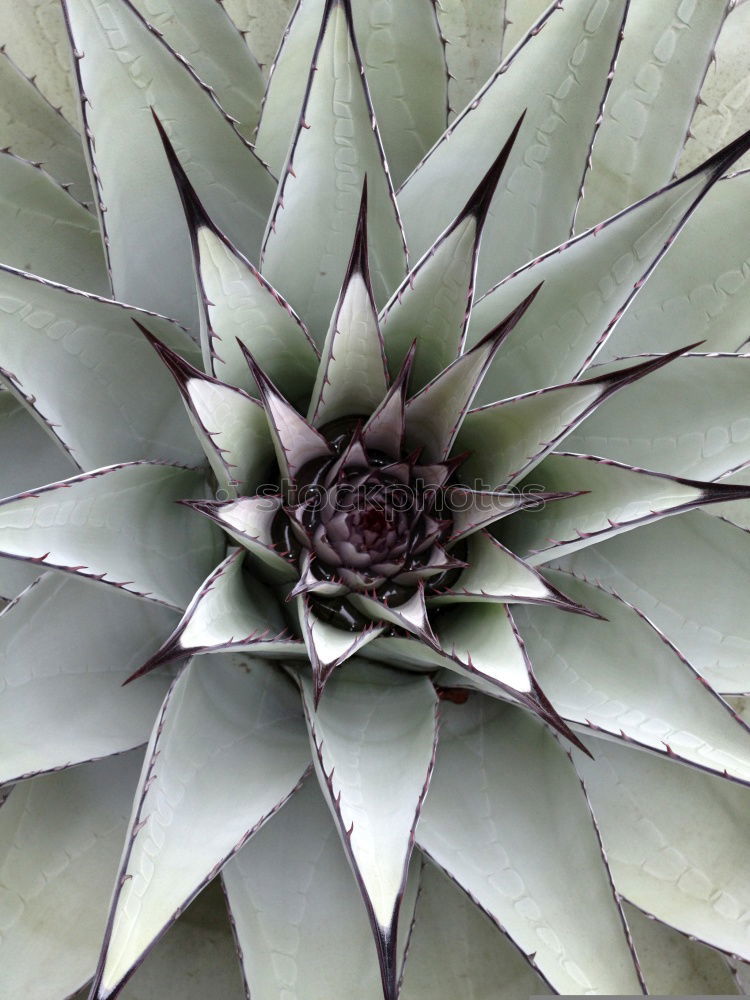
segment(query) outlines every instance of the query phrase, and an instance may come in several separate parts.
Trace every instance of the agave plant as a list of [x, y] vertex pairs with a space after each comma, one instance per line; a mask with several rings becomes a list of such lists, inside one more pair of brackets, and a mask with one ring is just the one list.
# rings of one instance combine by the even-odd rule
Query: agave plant
[[290, 12], [284, 2], [191, 0], [5, 0], [0, 226], [0, 494], [0, 892], [0, 979], [3, 996], [39, 1000], [175, 997], [241, 996], [218, 924], [191, 933], [186, 906], [220, 878], [246, 993], [255, 1000], [514, 998], [535, 994], [736, 993], [750, 955], [749, 730], [741, 715], [750, 685], [750, 390], [749, 185], [742, 103], [750, 5], [714, 0], [564, 0], [549, 7], [468, 0], [299, 0], [268, 73], [256, 60]]

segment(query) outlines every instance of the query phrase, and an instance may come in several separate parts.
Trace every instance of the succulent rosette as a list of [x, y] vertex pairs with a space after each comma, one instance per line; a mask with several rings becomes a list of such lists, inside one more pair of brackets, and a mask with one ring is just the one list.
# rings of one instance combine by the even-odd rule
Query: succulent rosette
[[0, 952], [3, 996], [61, 1000], [86, 986], [90, 999], [242, 995], [220, 968], [225, 952], [184, 937], [184, 909], [217, 877], [222, 881], [246, 992], [254, 1000], [513, 998], [538, 993], [632, 995], [693, 989], [732, 993], [749, 957], [750, 732], [740, 713], [750, 685], [750, 413], [748, 185], [739, 101], [721, 104], [728, 141], [715, 142], [716, 75], [745, 72], [722, 64], [722, 40], [745, 27], [750, 4], [583, 0], [554, 3], [523, 30], [510, 24], [513, 3], [299, 0], [268, 75], [250, 52], [285, 6], [181, 0], [12, 0], [4, 29], [0, 264], [0, 596]]

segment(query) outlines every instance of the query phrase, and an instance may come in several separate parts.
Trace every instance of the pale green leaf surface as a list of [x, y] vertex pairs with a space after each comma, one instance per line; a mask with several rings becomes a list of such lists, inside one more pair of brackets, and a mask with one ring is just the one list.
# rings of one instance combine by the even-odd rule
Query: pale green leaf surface
[[382, 339], [371, 293], [364, 275], [358, 269], [347, 277], [328, 330], [307, 417], [314, 425], [319, 427], [341, 418], [356, 416], [371, 416], [385, 397], [388, 387], [388, 379]]
[[[352, 997], [377, 998], [381, 990], [376, 957], [367, 915], [328, 810], [315, 781], [309, 779], [283, 808], [224, 868], [222, 875], [251, 994], [254, 1000], [276, 1000], [281, 996], [296, 1000], [348, 1000]], [[419, 861], [414, 861], [401, 918], [401, 955], [406, 946], [419, 878]]]
[[243, 38], [219, 2], [207, 4], [204, 0], [134, 0], [134, 4], [142, 15], [153, 27], [162, 32], [169, 45], [187, 59], [205, 83], [213, 88], [224, 110], [237, 120], [239, 130], [246, 139], [252, 139], [259, 120], [264, 84], [260, 68]]
[[153, 674], [123, 689], [122, 682], [155, 650], [174, 625], [175, 614], [150, 602], [141, 601], [69, 575], [46, 574], [0, 616], [0, 782], [117, 753], [145, 743], [169, 683], [164, 674]]
[[444, 54], [433, 0], [387, 0], [377, 3], [367, 0], [353, 0], [354, 22], [363, 63], [390, 170], [395, 184], [401, 183], [445, 129], [448, 97], [448, 82]]
[[697, 505], [703, 495], [703, 490], [671, 478], [612, 464], [607, 460], [576, 454], [559, 453], [548, 456], [533, 472], [526, 487], [541, 485], [543, 489], [558, 492], [588, 491], [583, 495], [569, 498], [560, 503], [548, 504], [537, 510], [522, 511], [499, 525], [498, 535], [513, 551], [522, 554], [531, 565], [540, 565], [639, 526]]
[[467, 341], [472, 345], [493, 328], [522, 297], [544, 281], [533, 305], [504, 341], [479, 393], [478, 402], [485, 403], [572, 380], [584, 370], [607, 338], [621, 314], [695, 206], [717, 178], [717, 166], [715, 162], [624, 211], [607, 222], [539, 258], [505, 280], [475, 304]]
[[154, 458], [193, 463], [203, 458], [168, 372], [132, 321], [142, 319], [171, 347], [195, 357], [195, 348], [186, 334], [171, 323], [107, 300], [100, 300], [0, 267], [0, 367], [12, 377], [11, 384], [23, 398], [34, 397], [33, 407], [41, 419], [62, 439], [80, 468], [95, 468], [112, 462]]
[[[474, 696], [465, 706], [444, 705], [440, 740], [434, 776], [417, 831], [417, 845], [453, 878], [513, 941], [556, 992], [637, 994], [641, 992], [619, 912], [588, 806], [577, 776], [561, 745], [545, 728], [519, 709]], [[565, 844], [565, 864], [560, 864], [560, 845]]]
[[234, 128], [205, 86], [160, 38], [150, 32], [127, 0], [65, 0], [76, 51], [84, 56], [76, 62], [82, 89], [86, 97], [85, 120], [94, 140], [89, 150], [96, 168], [100, 199], [107, 210], [101, 213], [103, 228], [109, 241], [109, 258], [117, 297], [168, 315], [190, 327], [197, 326], [197, 304], [191, 271], [189, 244], [177, 193], [152, 114], [152, 107], [163, 123], [190, 178], [220, 229], [250, 258], [257, 256], [274, 185], [271, 177]]
[[576, 762], [589, 791], [617, 888], [626, 898], [659, 919], [714, 946], [747, 959], [750, 954], [748, 942], [748, 919], [750, 884], [747, 874], [750, 848], [746, 834], [749, 819], [747, 790], [730, 781], [684, 767], [676, 779], [675, 764], [604, 740], [586, 740], [595, 760], [576, 754]]
[[286, 162], [263, 247], [261, 271], [304, 318], [315, 341], [320, 345], [325, 335], [346, 272], [365, 175], [369, 194], [368, 224], [370, 265], [376, 301], [380, 307], [405, 275], [405, 250], [390, 180], [386, 172], [380, 144], [343, 4], [335, 1], [325, 24], [316, 56], [316, 67]]
[[214, 374], [223, 381], [243, 389], [253, 396], [257, 395], [257, 389], [237, 339], [243, 342], [263, 370], [286, 397], [294, 403], [306, 402], [317, 371], [318, 357], [298, 317], [248, 262], [238, 255], [217, 235], [204, 226], [198, 230], [197, 239], [200, 280], [206, 303], [207, 317], [212, 337], [211, 363]]
[[17, 785], [0, 810], [0, 900], [3, 932], [0, 942], [3, 988], [6, 995], [31, 1000], [60, 1000], [77, 990], [92, 974], [106, 919], [108, 887], [114, 879], [142, 755], [139, 750], [128, 754], [35, 778]]
[[27, 78], [34, 80], [35, 87], [52, 106], [59, 109], [69, 122], [76, 124], [78, 120], [74, 85], [67, 38], [61, 10], [58, 0], [4, 0], [0, 13], [0, 34], [6, 52]]
[[649, 916], [627, 902], [624, 909], [639, 959], [650, 994], [661, 996], [723, 995], [732, 996], [740, 994], [724, 956]]
[[440, 870], [428, 863], [423, 869], [416, 922], [410, 947], [401, 996], [402, 1000], [510, 1000], [544, 993], [547, 987], [513, 946], [467, 896], [459, 891]]
[[695, 108], [695, 103], [710, 61], [715, 43], [730, 4], [728, 0], [699, 3], [683, 0], [661, 0], [661, 2], [631, 3], [625, 27], [624, 40], [617, 61], [614, 79], [604, 109], [604, 117], [592, 149], [592, 166], [585, 177], [583, 199], [576, 216], [576, 230], [581, 232], [661, 187], [672, 179]]
[[339, 628], [316, 614], [314, 605], [303, 595], [297, 598], [297, 613], [309, 658], [313, 666], [315, 681], [319, 689], [324, 683], [331, 669], [342, 664], [358, 651], [371, 642], [383, 631], [383, 627], [370, 623], [359, 631], [350, 632]]
[[503, 53], [506, 57], [524, 38], [528, 32], [545, 13], [550, 5], [549, 0], [506, 0], [506, 26], [503, 39]]
[[[727, 355], [718, 357], [690, 356], [678, 358], [607, 400], [565, 439], [565, 450], [601, 456], [659, 472], [703, 480], [713, 480], [750, 461], [750, 413], [747, 402], [750, 397], [750, 356]], [[593, 376], [602, 370], [597, 367], [588, 373]], [[623, 368], [621, 363], [603, 369]]]
[[77, 470], [74, 464], [50, 434], [46, 432], [11, 392], [3, 390], [0, 394], [0, 450], [4, 457], [0, 472], [0, 496], [7, 497], [51, 481], [62, 479], [75, 474]]
[[589, 732], [609, 734], [617, 740], [640, 746], [670, 758], [743, 781], [750, 782], [750, 731], [735, 718], [730, 708], [707, 687], [693, 669], [655, 628], [624, 602], [606, 592], [563, 573], [550, 574], [569, 594], [606, 617], [607, 621], [593, 621], [580, 616], [563, 617], [546, 609], [517, 608], [515, 617], [526, 644], [533, 669], [541, 687], [561, 716]]
[[101, 295], [111, 294], [97, 220], [42, 169], [11, 154], [1, 153], [0, 158], [0, 258], [5, 264]]
[[750, 200], [750, 173], [742, 173], [717, 183], [698, 207], [656, 270], [617, 324], [598, 359], [603, 361], [620, 356], [652, 351], [669, 351], [692, 342], [705, 341], [701, 351], [735, 351], [748, 339], [747, 318], [750, 296], [750, 255], [743, 212], [737, 208]]
[[0, 109], [0, 148], [9, 148], [17, 155], [34, 162], [42, 162], [46, 170], [61, 184], [70, 184], [71, 193], [80, 203], [93, 204], [93, 197], [80, 137], [76, 131], [24, 76], [5, 54], [0, 53], [0, 89], [3, 99]]
[[277, 670], [260, 661], [220, 656], [194, 661], [183, 671], [167, 696], [148, 748], [112, 907], [113, 923], [105, 942], [103, 969], [95, 996], [107, 998], [162, 931], [228, 858], [291, 794], [309, 765], [309, 751], [298, 698], [292, 684]]
[[[76, 467], [54, 440], [26, 410], [10, 391], [1, 391], [0, 396], [0, 449], [6, 458], [0, 470], [0, 493], [4, 497], [35, 487], [42, 483], [61, 479], [76, 474]], [[40, 571], [37, 566], [25, 564], [16, 560], [0, 558], [0, 600], [14, 597], [38, 577]]]
[[436, 8], [441, 29], [446, 42], [445, 55], [449, 74], [448, 93], [449, 106], [452, 113], [461, 112], [501, 62], [508, 4], [507, 0], [438, 0]]
[[[680, 173], [690, 169], [735, 136], [750, 128], [750, 50], [746, 43], [750, 26], [750, 8], [745, 1], [737, 4], [724, 23], [700, 95], [702, 103], [697, 108], [691, 126], [692, 137], [688, 141], [679, 166]], [[750, 167], [750, 159], [746, 155], [741, 166]]]
[[413, 831], [430, 776], [436, 735], [437, 699], [428, 678], [397, 673], [362, 661], [350, 661], [331, 676], [317, 708], [313, 704], [313, 686], [307, 677], [300, 678], [317, 774], [353, 869], [357, 875], [376, 937], [394, 932], [402, 889], [411, 852]]
[[410, 381], [411, 392], [417, 392], [451, 363], [459, 352], [470, 305], [474, 273], [474, 251], [477, 234], [476, 216], [470, 215], [444, 236], [410, 272], [382, 310], [380, 320], [391, 374], [394, 378], [416, 337], [417, 345]]
[[279, 46], [281, 38], [295, 4], [294, 0], [274, 0], [273, 4], [265, 0], [222, 0], [223, 6], [245, 38], [251, 50], [259, 62], [266, 76]]
[[[485, 230], [477, 282], [481, 292], [518, 267], [568, 237], [595, 126], [626, 5], [624, 0], [574, 0], [551, 9], [542, 29], [508, 58], [402, 187], [398, 195], [411, 254], [417, 257], [424, 253], [455, 216], [495, 158], [500, 147], [525, 109], [526, 117], [503, 176]], [[539, 67], [544, 67], [544, 87], [538, 87]]]
[[579, 551], [563, 560], [560, 567], [583, 578], [600, 582], [633, 604], [656, 624], [718, 692], [750, 692], [750, 623], [747, 612], [747, 596], [750, 591], [750, 535], [698, 510], [645, 526], [628, 536], [623, 535]]
[[[446, 126], [447, 78], [443, 50], [432, 0], [385, 0], [377, 4], [366, 0], [352, 0], [354, 23], [358, 45], [390, 169], [396, 184], [401, 182], [440, 135]], [[279, 175], [297, 125], [304, 96], [305, 81], [312, 58], [325, 5], [323, 0], [301, 0], [272, 71], [257, 137], [257, 151]]]
[[221, 553], [222, 539], [214, 524], [175, 502], [205, 492], [204, 476], [195, 470], [152, 463], [135, 463], [109, 467], [0, 502], [0, 553], [47, 567], [66, 569], [177, 608], [185, 607]]

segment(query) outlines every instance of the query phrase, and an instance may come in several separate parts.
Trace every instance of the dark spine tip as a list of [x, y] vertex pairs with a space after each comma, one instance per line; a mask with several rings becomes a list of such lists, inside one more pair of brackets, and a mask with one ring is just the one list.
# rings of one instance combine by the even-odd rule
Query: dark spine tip
[[171, 373], [180, 387], [183, 388], [188, 380], [194, 378], [205, 380], [205, 374], [188, 362], [162, 342], [137, 320], [132, 320], [159, 356]]
[[701, 346], [706, 341], [698, 341], [655, 358], [650, 358], [644, 361], [601, 378], [596, 377], [584, 380], [580, 384], [602, 382], [606, 385], [609, 391], [614, 391], [635, 382], [667, 365], [678, 358], [693, 351], [697, 347]]
[[179, 648], [179, 634], [170, 637], [164, 645], [137, 670], [126, 679], [122, 685], [124, 687], [137, 680], [156, 669], [184, 655], [184, 651]]
[[366, 174], [363, 183], [361, 196], [351, 253], [343, 285], [345, 290], [355, 273], [361, 274], [372, 296], [368, 255], [368, 229], [367, 224], [368, 202], [368, 182]]
[[393, 928], [375, 927], [375, 938], [380, 968], [384, 1000], [398, 1000], [399, 992], [399, 983], [396, 938], [395, 928], [396, 920], [394, 920]]
[[472, 350], [475, 351], [493, 342], [496, 349], [512, 331], [533, 303], [545, 283], [542, 281], [502, 320], [479, 341]]
[[707, 172], [713, 182], [720, 177], [738, 160], [747, 152], [750, 151], [750, 130], [748, 130], [717, 152], [688, 174], [687, 177], [693, 177]]
[[193, 238], [196, 230], [204, 226], [214, 231], [215, 229], [205, 208], [199, 198], [187, 175], [162, 124], [152, 106], [151, 111], [171, 170], [180, 196], [186, 218]]
[[525, 117], [525, 109], [520, 116], [507, 141], [471, 196], [457, 219], [457, 224], [472, 214], [475, 218], [480, 233], [486, 221], [493, 198]]

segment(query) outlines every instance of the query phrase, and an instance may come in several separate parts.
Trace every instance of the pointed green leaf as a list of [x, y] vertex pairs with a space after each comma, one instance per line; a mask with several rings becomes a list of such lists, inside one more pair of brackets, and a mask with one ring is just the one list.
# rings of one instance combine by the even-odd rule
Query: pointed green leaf
[[705, 341], [705, 351], [735, 351], [748, 339], [746, 319], [750, 294], [750, 256], [742, 214], [736, 207], [750, 199], [750, 173], [744, 172], [718, 182], [695, 211], [656, 270], [616, 326], [599, 356], [602, 361], [643, 352], [667, 351], [692, 341]]
[[342, 418], [360, 415], [371, 417], [388, 391], [388, 375], [383, 342], [374, 301], [368, 262], [367, 210], [368, 199], [366, 185], [363, 192], [351, 256], [340, 294], [327, 333], [307, 418], [318, 427]]
[[492, 200], [523, 122], [523, 114], [516, 123], [507, 140], [463, 208], [445, 231], [411, 270], [385, 306], [380, 317], [391, 373], [395, 376], [416, 342], [416, 351], [410, 383], [412, 393], [422, 388], [453, 362], [462, 349], [474, 297], [474, 289], [480, 242]]
[[[527, 116], [500, 186], [485, 231], [477, 283], [481, 292], [530, 259], [568, 238], [588, 154], [627, 4], [624, 0], [576, 0], [551, 6], [539, 31], [507, 58], [403, 186], [398, 195], [411, 253], [418, 258], [453, 218], [498, 152], [498, 138], [507, 136], [525, 108]], [[544, 67], [544, 87], [539, 86], [540, 67]]]
[[271, 582], [288, 582], [298, 579], [299, 571], [291, 562], [291, 554], [282, 550], [275, 540], [273, 526], [282, 504], [281, 498], [277, 495], [259, 495], [226, 502], [199, 501], [191, 502], [189, 506], [210, 518], [237, 542], [247, 550], [256, 566], [263, 566]]
[[76, 131], [23, 74], [5, 53], [0, 53], [0, 90], [4, 96], [0, 109], [0, 148], [7, 148], [17, 155], [33, 162], [42, 162], [46, 170], [62, 185], [70, 185], [71, 195], [82, 204], [93, 205], [93, 197], [80, 138]]
[[[202, 1000], [211, 995], [219, 997], [223, 1000], [247, 1000], [242, 974], [237, 959], [236, 943], [220, 881], [216, 878], [190, 905], [149, 954], [121, 995], [124, 1000], [145, 1000], [164, 995], [167, 991], [176, 994], [182, 1000]], [[72, 1000], [88, 1000], [88, 989], [85, 995]]]
[[686, 3], [682, 0], [669, 0], [661, 3], [631, 3], [623, 41], [592, 153], [592, 163], [584, 181], [583, 199], [576, 216], [576, 231], [584, 231], [669, 182], [674, 175], [718, 34], [731, 4], [726, 0], [709, 3]]
[[548, 456], [533, 472], [527, 484], [558, 492], [581, 490], [581, 495], [571, 497], [563, 503], [546, 505], [536, 510], [522, 511], [499, 526], [499, 536], [515, 552], [521, 553], [530, 565], [540, 565], [640, 526], [703, 505], [746, 496], [749, 488], [679, 479], [623, 465], [593, 456], [561, 453]]
[[3, 913], [3, 932], [0, 947], [4, 991], [27, 1000], [44, 1000], [69, 996], [91, 978], [106, 919], [107, 889], [114, 878], [142, 757], [141, 751], [136, 751], [19, 783], [0, 810], [0, 903]]
[[[641, 990], [615, 894], [584, 793], [564, 750], [545, 728], [519, 709], [475, 696], [462, 706], [445, 704], [435, 772], [417, 831], [417, 843], [511, 939], [555, 992], [640, 994]], [[565, 844], [565, 863], [560, 863], [560, 844]]]
[[430, 778], [437, 734], [437, 700], [428, 678], [398, 673], [360, 661], [352, 661], [332, 676], [316, 709], [312, 681], [303, 675], [300, 679], [317, 773], [364, 900], [375, 938], [386, 1000], [397, 1000], [398, 917], [413, 843], [413, 833]]
[[550, 576], [574, 596], [607, 618], [595, 623], [580, 616], [565, 619], [544, 609], [517, 608], [515, 617], [525, 641], [538, 682], [561, 716], [585, 732], [601, 733], [708, 771], [750, 783], [750, 731], [654, 626], [620, 598], [557, 571]]
[[750, 857], [746, 832], [749, 820], [747, 791], [736, 783], [684, 767], [676, 777], [676, 763], [602, 740], [586, 740], [595, 760], [576, 754], [576, 764], [586, 782], [618, 890], [633, 903], [673, 927], [747, 960], [750, 954], [742, 916], [750, 903], [750, 882], [747, 875]]
[[212, 523], [175, 502], [205, 492], [204, 476], [195, 470], [152, 463], [133, 463], [106, 468], [66, 480], [0, 502], [0, 554], [89, 577], [177, 608], [185, 607], [202, 580], [221, 555], [222, 540]]
[[49, 573], [44, 575], [0, 616], [0, 783], [127, 750], [146, 742], [153, 721], [168, 686], [167, 678], [154, 675], [123, 690], [122, 682], [159, 644], [174, 624], [175, 614], [150, 602], [139, 601], [75, 577]]
[[[645, 467], [660, 472], [710, 481], [750, 461], [750, 414], [746, 403], [750, 391], [750, 356], [742, 357], [733, 354], [718, 357], [694, 356], [678, 358], [661, 370], [626, 388], [618, 397], [609, 400], [575, 429], [565, 443], [567, 450], [604, 456], [631, 465]], [[622, 363], [604, 367], [604, 372], [622, 371]]]
[[98, 294], [109, 295], [110, 289], [97, 220], [41, 168], [9, 153], [1, 153], [0, 158], [0, 259], [8, 265]]
[[167, 43], [190, 63], [204, 82], [214, 90], [221, 105], [235, 120], [241, 134], [248, 140], [252, 139], [259, 120], [264, 83], [260, 68], [243, 38], [220, 3], [207, 4], [201, 0], [132, 0], [145, 20], [163, 34]]
[[471, 535], [468, 541], [468, 550], [465, 560], [468, 566], [444, 592], [428, 598], [430, 606], [461, 602], [524, 603], [537, 603], [550, 604], [570, 610], [580, 610], [562, 594], [553, 587], [532, 567], [502, 545], [486, 531], [482, 530]]
[[709, 189], [750, 145], [750, 134], [738, 139], [692, 173], [586, 233], [541, 256], [501, 282], [474, 306], [467, 343], [473, 344], [487, 332], [524, 293], [544, 281], [533, 310], [508, 337], [484, 383], [479, 402], [490, 402], [574, 379], [590, 364], [651, 272]]
[[88, 149], [96, 170], [98, 195], [104, 210], [101, 215], [117, 297], [168, 314], [189, 327], [197, 326], [197, 307], [190, 267], [189, 245], [170, 171], [151, 114], [152, 107], [164, 123], [187, 171], [215, 222], [245, 254], [256, 257], [273, 189], [273, 179], [246, 144], [209, 89], [160, 37], [152, 33], [128, 0], [65, 0], [64, 6], [76, 56], [77, 79], [86, 101], [83, 105], [84, 124], [91, 134]]
[[460, 354], [458, 358], [408, 401], [405, 411], [405, 435], [407, 443], [424, 451], [419, 454], [423, 462], [444, 462], [450, 452], [465, 415], [481, 385], [496, 352], [533, 303], [539, 291], [538, 285], [497, 324], [491, 331], [469, 350]]
[[747, 595], [750, 591], [750, 535], [699, 510], [645, 526], [636, 531], [581, 550], [563, 560], [561, 567], [582, 578], [598, 581], [633, 604], [653, 621], [718, 692], [750, 692], [750, 623], [747, 612]]
[[40, 571], [38, 566], [21, 562], [13, 559], [0, 558], [0, 611], [5, 600], [12, 600], [35, 581], [39, 577]]
[[327, 0], [308, 90], [302, 112], [283, 171], [264, 244], [261, 269], [267, 278], [304, 317], [317, 344], [322, 342], [342, 284], [355, 227], [364, 177], [368, 179], [369, 205], [370, 261], [376, 302], [381, 306], [405, 274], [405, 250], [390, 179], [385, 169], [382, 148], [361, 72], [361, 66], [353, 41], [348, 0]]
[[110, 997], [148, 948], [226, 861], [290, 796], [309, 765], [309, 753], [296, 691], [281, 672], [259, 661], [219, 656], [191, 663], [176, 680], [166, 699], [149, 744], [115, 891], [108, 930], [92, 995], [99, 1000]]
[[147, 328], [136, 321], [137, 325], [173, 376], [184, 402], [190, 422], [220, 486], [226, 494], [233, 495], [244, 490], [254, 490], [262, 485], [273, 457], [273, 445], [264, 409], [257, 400], [250, 397], [244, 391], [225, 384], [195, 368], [151, 334]]
[[167, 371], [132, 322], [132, 318], [144, 319], [166, 344], [195, 358], [195, 347], [183, 331], [163, 320], [108, 300], [101, 300], [0, 266], [0, 366], [14, 389], [63, 442], [80, 468], [95, 468], [113, 462], [148, 458], [195, 462], [203, 458]]
[[257, 395], [258, 390], [245, 362], [244, 349], [248, 350], [272, 380], [294, 401], [300, 400], [306, 404], [318, 365], [318, 354], [303, 325], [292, 309], [249, 261], [214, 224], [196, 193], [159, 119], [155, 116], [155, 122], [180, 195], [190, 235], [198, 296], [201, 340], [205, 371], [221, 375], [223, 380]]
[[[618, 365], [616, 371], [594, 375], [582, 381], [522, 395], [471, 411], [462, 424], [455, 445], [458, 452], [468, 450], [470, 454], [462, 469], [462, 476], [469, 481], [480, 482], [494, 490], [508, 489], [531, 470], [562, 441], [571, 446], [570, 434], [578, 424], [620, 390], [645, 377], [649, 382], [654, 372], [673, 361], [675, 354], [635, 361], [627, 366]], [[596, 447], [578, 447], [579, 436], [575, 436], [573, 450], [608, 455], [607, 450]], [[641, 453], [639, 461], [632, 464], [653, 466]], [[630, 408], [634, 404], [628, 394]], [[750, 418], [747, 431], [750, 438]]]
[[[391, 172], [397, 185], [404, 179], [445, 128], [447, 101], [447, 75], [434, 7], [431, 0], [391, 0], [375, 5], [367, 0], [352, 0], [354, 23], [359, 48]], [[325, 6], [324, 0], [304, 0], [297, 7], [271, 74], [256, 144], [259, 153], [276, 173], [280, 173], [296, 126], [304, 95], [305, 78], [311, 62]]]
[[[307, 780], [286, 805], [224, 868], [222, 874], [248, 984], [254, 1000], [276, 1000], [286, 992], [301, 1000], [380, 996], [380, 977], [367, 916], [328, 809], [314, 780]], [[408, 937], [407, 932], [414, 914], [420, 864], [414, 862], [401, 915], [401, 962]]]
[[453, 1000], [457, 997], [475, 1000], [485, 997], [495, 1000], [517, 1000], [521, 997], [543, 994], [547, 987], [515, 948], [476, 905], [463, 893], [434, 865], [428, 863], [423, 870], [417, 909], [417, 918], [410, 947], [401, 996], [405, 1000]]
[[278, 646], [280, 654], [288, 654], [295, 647], [289, 635], [276, 597], [267, 586], [243, 571], [245, 552], [237, 548], [212, 572], [198, 589], [180, 621], [159, 649], [130, 679], [137, 684], [138, 678], [163, 664], [186, 656], [235, 650], [266, 655]]
[[355, 655], [358, 651], [371, 642], [384, 630], [383, 626], [372, 622], [354, 631], [347, 631], [339, 628], [316, 613], [315, 604], [303, 593], [297, 600], [297, 609], [301, 630], [312, 668], [314, 700], [319, 699], [324, 688], [335, 669]]
[[[436, 618], [435, 629], [441, 647], [451, 656], [464, 663], [482, 677], [516, 691], [527, 693], [531, 691], [531, 679], [526, 658], [507, 606], [499, 603], [486, 602], [473, 604], [463, 603], [446, 607], [441, 615]], [[445, 664], [450, 670], [452, 664]]]

